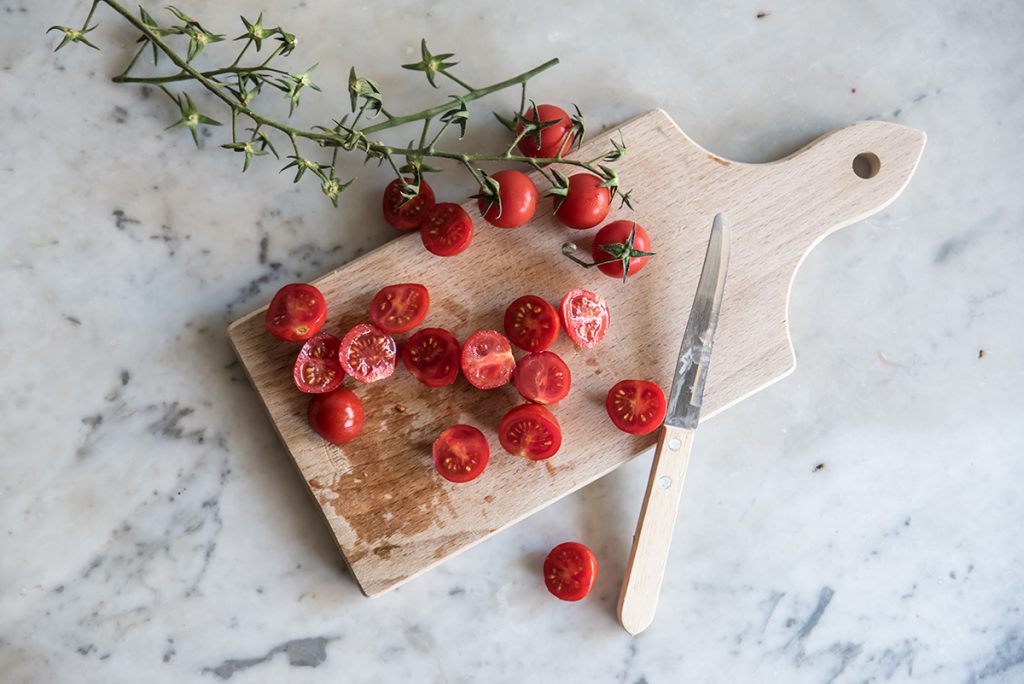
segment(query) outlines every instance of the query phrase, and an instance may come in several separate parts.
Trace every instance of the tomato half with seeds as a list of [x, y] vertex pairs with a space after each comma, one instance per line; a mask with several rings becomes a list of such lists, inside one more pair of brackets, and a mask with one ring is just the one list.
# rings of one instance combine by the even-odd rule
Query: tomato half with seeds
[[543, 569], [545, 585], [551, 594], [564, 601], [579, 601], [588, 595], [596, 580], [598, 569], [596, 557], [589, 548], [579, 542], [565, 542], [553, 548], [545, 559]]
[[569, 393], [571, 386], [571, 375], [568, 365], [556, 354], [549, 351], [541, 351], [528, 354], [518, 361], [512, 377], [519, 394], [528, 401], [540, 404], [552, 404], [563, 400]]
[[624, 380], [615, 384], [608, 392], [605, 403], [606, 409], [612, 421], [618, 429], [631, 434], [647, 434], [655, 430], [663, 423], [666, 413], [666, 400], [664, 392], [656, 383], [645, 380]]
[[[542, 104], [537, 106], [528, 108], [523, 114], [523, 118], [531, 122], [556, 122], [540, 130], [539, 145], [536, 134], [527, 134], [517, 144], [518, 148], [523, 155], [536, 158], [545, 158], [556, 157], [559, 153], [566, 154], [573, 144], [574, 136], [571, 130], [571, 120], [568, 114], [560, 107], [548, 104]], [[521, 122], [516, 129], [517, 136], [525, 127]]]
[[370, 306], [370, 318], [377, 327], [389, 333], [401, 333], [409, 331], [421, 324], [428, 312], [430, 300], [427, 288], [419, 284], [397, 284], [384, 287], [374, 297]]
[[567, 227], [580, 230], [592, 228], [604, 220], [610, 211], [611, 193], [608, 187], [599, 187], [605, 180], [591, 173], [578, 173], [569, 178], [568, 192], [566, 196], [554, 196], [555, 216]]
[[460, 347], [457, 339], [451, 332], [438, 328], [425, 328], [413, 334], [402, 347], [401, 353], [403, 364], [418, 381], [429, 387], [440, 387], [450, 385], [457, 379], [460, 366]]
[[504, 330], [510, 341], [526, 351], [538, 351], [546, 349], [556, 340], [560, 327], [558, 315], [553, 306], [541, 297], [534, 295], [526, 295], [513, 301], [506, 310], [504, 317]]
[[570, 340], [579, 347], [591, 348], [603, 339], [610, 324], [610, 312], [606, 301], [598, 294], [582, 289], [574, 289], [567, 293], [561, 302], [560, 311], [561, 322]]
[[530, 403], [514, 407], [503, 418], [499, 426], [499, 441], [505, 450], [514, 455], [524, 456], [532, 460], [542, 460], [552, 457], [560, 448], [562, 439], [561, 428], [555, 416], [546, 408], [537, 404]]
[[[594, 262], [599, 263], [598, 269], [606, 275], [623, 279], [627, 262], [628, 264], [628, 275], [633, 275], [643, 268], [650, 258], [651, 239], [645, 229], [633, 221], [619, 220], [610, 223], [601, 228], [595, 236], [592, 246], [591, 255]], [[630, 244], [631, 233], [633, 237]]]
[[265, 321], [265, 328], [274, 336], [285, 341], [298, 342], [308, 340], [320, 330], [326, 318], [326, 302], [321, 292], [314, 286], [303, 283], [294, 283], [283, 286], [274, 296], [268, 308]]
[[360, 434], [364, 424], [364, 412], [362, 402], [351, 390], [342, 387], [331, 392], [314, 396], [309, 403], [308, 412], [308, 421], [312, 428], [322, 437], [328, 441], [339, 445], [347, 443], [354, 439]]
[[461, 205], [450, 203], [439, 203], [428, 212], [423, 221], [420, 232], [422, 241], [426, 249], [437, 256], [453, 256], [462, 252], [469, 246], [473, 236], [473, 223], [466, 211]]
[[490, 176], [499, 183], [499, 202], [489, 202], [484, 199], [478, 200], [478, 208], [487, 222], [499, 228], [517, 228], [528, 222], [535, 214], [538, 197], [537, 189], [533, 182], [526, 174], [514, 169], [505, 169]]
[[340, 387], [345, 375], [339, 360], [340, 339], [329, 333], [322, 332], [307, 340], [300, 351], [293, 367], [293, 379], [296, 386], [302, 393], [319, 394], [330, 392]]
[[[425, 180], [420, 180], [419, 191], [416, 196], [409, 198], [402, 194], [403, 183], [397, 178], [387, 186], [383, 195], [382, 208], [385, 220], [396, 229], [408, 231], [419, 228], [425, 216], [435, 204], [435, 195], [429, 184]], [[411, 183], [413, 179], [406, 177], [406, 182]]]
[[367, 324], [359, 324], [352, 328], [341, 341], [339, 352], [339, 359], [342, 367], [347, 374], [359, 382], [368, 383], [389, 377], [394, 371], [396, 365], [397, 353], [396, 343], [392, 337], [375, 326]]
[[457, 424], [444, 430], [435, 441], [432, 448], [434, 465], [438, 473], [447, 480], [458, 483], [468, 482], [479, 476], [488, 464], [490, 453], [489, 446], [486, 439], [480, 430], [472, 426], [461, 424]]
[[480, 389], [493, 389], [507, 384], [511, 377], [515, 367], [515, 361], [510, 342], [499, 332], [492, 330], [481, 330], [472, 334], [464, 343], [461, 354], [461, 371], [471, 385]]

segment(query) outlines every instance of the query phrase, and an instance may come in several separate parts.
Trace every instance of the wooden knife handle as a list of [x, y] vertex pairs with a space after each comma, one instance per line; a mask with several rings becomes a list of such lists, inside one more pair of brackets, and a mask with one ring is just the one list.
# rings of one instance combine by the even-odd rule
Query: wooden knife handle
[[654, 617], [666, 564], [694, 434], [693, 430], [664, 425], [661, 429], [644, 500], [637, 525], [620, 593], [618, 608], [619, 622], [628, 633], [636, 635], [648, 627]]

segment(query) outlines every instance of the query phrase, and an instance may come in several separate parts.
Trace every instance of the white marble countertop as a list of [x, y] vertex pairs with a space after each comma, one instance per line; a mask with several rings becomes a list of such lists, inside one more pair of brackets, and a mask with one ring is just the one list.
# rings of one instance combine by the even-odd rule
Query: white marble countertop
[[[260, 159], [243, 178], [239, 159], [207, 139], [199, 152], [185, 133], [162, 129], [176, 117], [165, 99], [108, 81], [128, 56], [134, 36], [106, 9], [98, 13], [100, 53], [79, 47], [53, 53], [47, 26], [82, 21], [83, 0], [0, 0], [0, 285], [7, 303], [0, 317], [0, 682], [549, 682], [1024, 682], [1024, 495], [1024, 354], [1024, 254], [1022, 8], [1020, 2], [712, 2], [505, 4], [411, 3], [335, 3], [181, 0], [180, 6], [235, 34], [238, 14], [262, 10], [303, 39], [294, 64], [320, 63], [317, 75], [328, 94], [302, 103], [302, 121], [323, 120], [339, 107], [349, 64], [378, 77], [387, 94], [411, 108], [434, 100], [419, 76], [396, 67], [413, 59], [424, 34], [436, 50], [453, 49], [476, 80], [509, 75], [557, 55], [564, 63], [532, 86], [539, 100], [580, 103], [595, 130], [661, 106], [698, 142], [724, 156], [753, 162], [777, 159], [836, 126], [871, 117], [905, 123], [930, 135], [921, 166], [905, 194], [883, 213], [828, 238], [807, 258], [794, 284], [789, 316], [799, 363], [794, 374], [706, 424], [697, 438], [657, 621], [635, 640], [614, 622], [616, 593], [648, 470], [646, 456], [376, 601], [361, 597], [227, 344], [225, 326], [293, 279], [311, 279], [390, 238], [377, 209], [385, 171], [367, 170], [335, 211], [312, 183], [293, 185]], [[603, 568], [593, 595], [581, 604], [559, 604], [543, 590], [537, 565], [548, 548], [571, 537], [593, 546]], [[452, 195], [470, 190], [458, 176], [440, 186]], [[484, 123], [472, 140], [486, 143], [498, 129]]]

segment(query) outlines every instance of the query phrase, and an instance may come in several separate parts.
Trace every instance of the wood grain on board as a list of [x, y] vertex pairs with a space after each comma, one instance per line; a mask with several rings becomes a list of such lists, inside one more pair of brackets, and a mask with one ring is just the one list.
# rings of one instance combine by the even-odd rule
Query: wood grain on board
[[[491, 227], [467, 204], [477, 230], [472, 246], [460, 256], [439, 259], [424, 251], [417, 233], [405, 235], [315, 281], [329, 302], [327, 330], [339, 334], [367, 318], [368, 303], [379, 288], [392, 283], [417, 282], [429, 287], [432, 305], [424, 326], [449, 328], [461, 340], [482, 327], [501, 330], [504, 307], [521, 294], [539, 294], [555, 304], [573, 286], [595, 290], [609, 301], [612, 323], [606, 339], [593, 350], [576, 350], [563, 335], [551, 349], [565, 358], [573, 374], [573, 391], [554, 411], [563, 429], [563, 448], [547, 462], [533, 462], [504, 453], [494, 432], [504, 412], [521, 401], [512, 385], [486, 392], [474, 389], [461, 377], [451, 388], [427, 389], [400, 367], [392, 378], [368, 385], [346, 381], [364, 401], [367, 419], [362, 436], [342, 448], [326, 443], [306, 425], [307, 397], [293, 388], [290, 371], [298, 346], [274, 339], [263, 330], [264, 306], [229, 326], [231, 343], [365, 595], [379, 595], [603, 475], [648, 449], [657, 435], [637, 437], [618, 432], [604, 414], [603, 399], [610, 385], [622, 378], [650, 378], [668, 388], [715, 212], [727, 214], [732, 238], [732, 256], [705, 398], [704, 419], [788, 374], [796, 365], [787, 330], [787, 295], [798, 265], [814, 244], [830, 232], [877, 212], [897, 197], [912, 176], [926, 140], [922, 132], [892, 123], [864, 122], [833, 131], [788, 158], [768, 164], [744, 164], [720, 158], [692, 142], [663, 111], [655, 110], [590, 140], [578, 156], [591, 159], [621, 133], [629, 152], [617, 166], [625, 187], [635, 190], [637, 211], [614, 209], [608, 219], [632, 218], [650, 231], [657, 256], [627, 284], [575, 265], [560, 255], [560, 244], [571, 239], [587, 246], [594, 231], [572, 231], [558, 224], [546, 199], [531, 224], [513, 231]], [[469, 484], [452, 484], [435, 475], [429, 447], [443, 428], [459, 422], [478, 426], [490, 440], [493, 458], [483, 475]], [[860, 178], [852, 168], [858, 154], [868, 171], [873, 177]]]

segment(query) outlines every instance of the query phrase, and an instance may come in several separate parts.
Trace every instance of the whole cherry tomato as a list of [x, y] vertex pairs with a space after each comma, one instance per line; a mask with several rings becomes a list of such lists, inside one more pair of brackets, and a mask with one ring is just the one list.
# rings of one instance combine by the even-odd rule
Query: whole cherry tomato
[[364, 420], [364, 412], [361, 400], [348, 388], [340, 388], [328, 393], [315, 395], [310, 401], [308, 409], [308, 421], [315, 431], [326, 440], [335, 444], [345, 444], [358, 436], [363, 428]]
[[514, 169], [505, 169], [490, 176], [499, 183], [499, 192], [500, 202], [489, 203], [484, 199], [478, 200], [478, 207], [484, 218], [492, 225], [503, 228], [517, 228], [528, 222], [535, 214], [538, 197], [537, 189], [533, 182], [526, 174]]
[[632, 221], [620, 220], [605, 224], [595, 236], [592, 247], [591, 256], [601, 272], [611, 277], [624, 278], [624, 274], [633, 275], [644, 267], [653, 253], [650, 253], [651, 243], [648, 233], [638, 224]]
[[599, 187], [605, 181], [594, 174], [586, 173], [578, 173], [569, 178], [568, 193], [564, 196], [554, 196], [555, 216], [567, 227], [575, 229], [588, 229], [597, 225], [608, 216], [612, 196], [608, 187]]
[[[409, 198], [402, 194], [403, 183], [397, 178], [387, 186], [383, 195], [382, 208], [385, 220], [396, 229], [409, 231], [419, 228], [425, 215], [435, 205], [435, 195], [429, 184], [425, 180], [420, 180], [419, 191], [416, 196]], [[407, 182], [411, 183], [412, 179], [406, 178]]]
[[326, 318], [326, 302], [321, 292], [314, 286], [303, 283], [295, 283], [283, 286], [274, 296], [268, 308], [265, 321], [265, 328], [274, 336], [285, 341], [298, 342], [308, 340], [320, 330]]
[[[566, 154], [573, 144], [574, 135], [571, 129], [571, 120], [567, 113], [560, 107], [548, 104], [542, 104], [535, 107], [530, 107], [524, 113], [522, 117], [531, 122], [556, 122], [539, 131], [539, 145], [536, 133], [526, 135], [520, 139], [517, 146], [523, 155], [536, 158], [550, 158]], [[516, 130], [517, 136], [523, 131], [524, 125], [519, 123]]]

